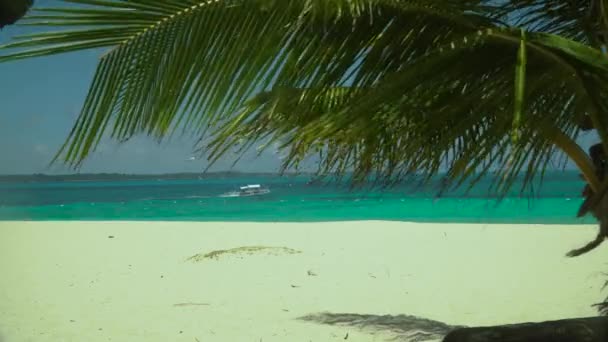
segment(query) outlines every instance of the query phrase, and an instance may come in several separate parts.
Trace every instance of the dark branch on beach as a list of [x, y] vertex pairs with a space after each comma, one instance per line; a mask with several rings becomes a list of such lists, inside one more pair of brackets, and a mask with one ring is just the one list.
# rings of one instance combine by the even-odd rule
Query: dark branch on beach
[[591, 317], [587, 318], [570, 319], [535, 323], [527, 323], [486, 327], [464, 328], [453, 330], [444, 338], [443, 342], [546, 342], [603, 342], [608, 341], [608, 317]]

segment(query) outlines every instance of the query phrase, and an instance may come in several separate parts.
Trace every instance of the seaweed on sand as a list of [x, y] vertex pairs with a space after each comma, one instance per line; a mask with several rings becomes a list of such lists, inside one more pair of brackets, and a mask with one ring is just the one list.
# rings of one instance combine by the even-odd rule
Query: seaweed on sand
[[221, 256], [244, 254], [248, 255], [259, 254], [263, 253], [272, 255], [289, 254], [297, 254], [301, 253], [301, 251], [285, 247], [257, 246], [244, 246], [235, 248], [223, 250], [215, 250], [211, 252], [205, 254], [201, 253], [194, 255], [188, 258], [187, 261], [200, 262], [209, 259], [213, 259], [218, 260]]

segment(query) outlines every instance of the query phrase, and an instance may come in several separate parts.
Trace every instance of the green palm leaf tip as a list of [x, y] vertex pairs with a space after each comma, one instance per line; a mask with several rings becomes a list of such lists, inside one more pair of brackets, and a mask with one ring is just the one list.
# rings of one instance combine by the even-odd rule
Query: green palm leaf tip
[[0, 29], [7, 25], [13, 24], [18, 20], [24, 16], [28, 10], [33, 4], [34, 0], [0, 0]]
[[606, 38], [605, 31], [608, 27], [608, 17], [604, 0], [572, 0], [568, 1], [550, 0], [507, 0], [500, 2], [500, 14], [511, 14], [511, 25], [525, 28], [529, 31], [550, 33], [596, 46], [598, 42]]

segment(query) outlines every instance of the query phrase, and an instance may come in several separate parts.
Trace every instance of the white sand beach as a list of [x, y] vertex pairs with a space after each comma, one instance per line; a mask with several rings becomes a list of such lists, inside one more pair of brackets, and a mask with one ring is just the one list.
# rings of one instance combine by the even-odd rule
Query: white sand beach
[[[278, 223], [157, 222], [0, 222], [0, 342], [124, 341], [135, 342], [200, 341], [282, 341], [406, 341], [414, 335], [437, 341], [453, 325], [485, 325], [591, 316], [597, 312], [589, 305], [601, 301], [608, 293], [601, 290], [608, 274], [608, 244], [582, 257], [571, 259], [564, 257], [566, 252], [595, 238], [595, 226], [432, 224], [389, 222]], [[253, 247], [223, 253], [214, 251], [240, 248]]]

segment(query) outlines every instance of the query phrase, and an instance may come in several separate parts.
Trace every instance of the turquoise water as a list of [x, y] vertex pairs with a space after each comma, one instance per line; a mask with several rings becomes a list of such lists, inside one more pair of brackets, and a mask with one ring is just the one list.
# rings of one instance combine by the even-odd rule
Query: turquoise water
[[[387, 190], [351, 189], [347, 186], [329, 183], [309, 183], [308, 177], [245, 177], [216, 179], [115, 181], [0, 183], [0, 220], [168, 220], [191, 221], [326, 221], [349, 220], [390, 220], [428, 222], [544, 223], [577, 224], [595, 222], [591, 217], [577, 219], [575, 215], [582, 201], [580, 195], [583, 184], [576, 173], [555, 172], [546, 176], [543, 186], [533, 194], [520, 195], [518, 187], [500, 202], [488, 191], [490, 180], [483, 180], [466, 195], [463, 190], [447, 192], [437, 199], [437, 188], [432, 185], [421, 188], [407, 183]], [[227, 198], [219, 196], [243, 184], [259, 183], [272, 189], [270, 194], [243, 198]]]

